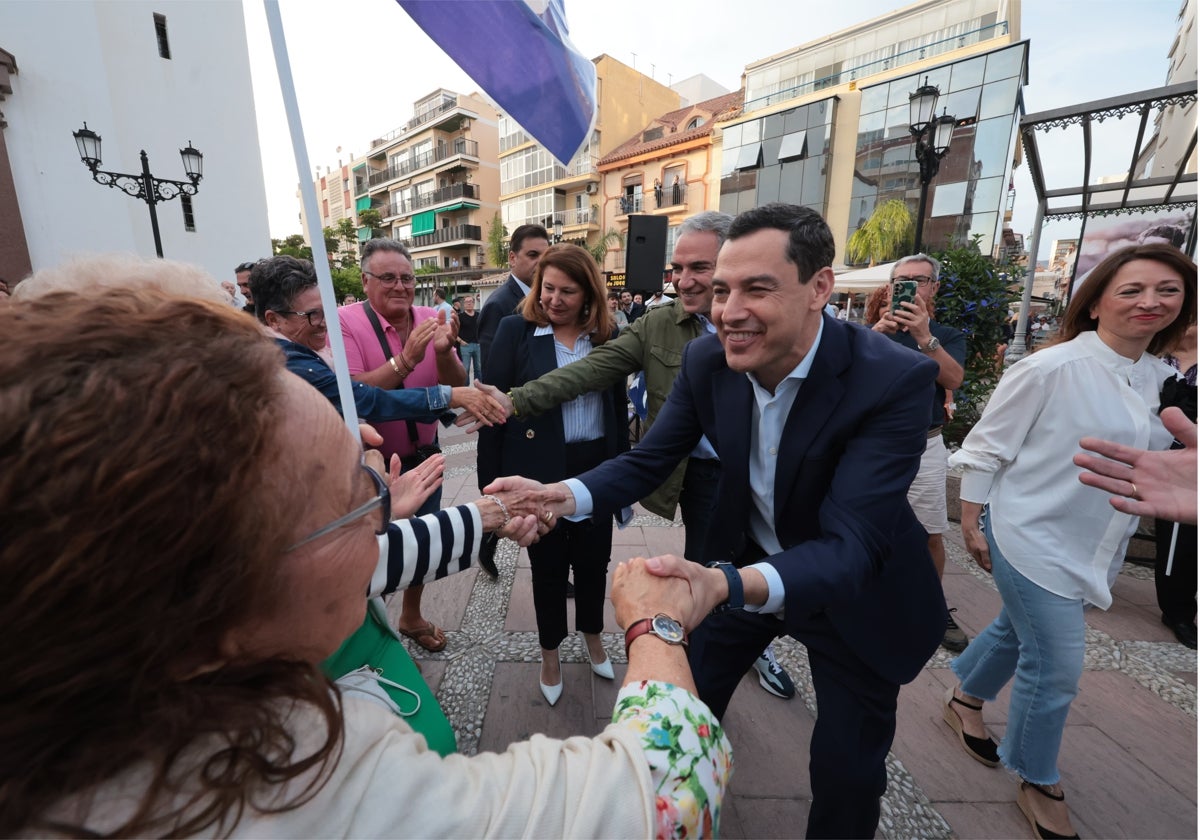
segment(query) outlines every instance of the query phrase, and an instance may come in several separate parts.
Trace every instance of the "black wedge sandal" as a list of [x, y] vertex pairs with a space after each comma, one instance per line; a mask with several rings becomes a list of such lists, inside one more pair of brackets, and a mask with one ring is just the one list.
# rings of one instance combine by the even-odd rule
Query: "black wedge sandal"
[[1032, 808], [1028, 803], [1027, 790], [1034, 790], [1043, 796], [1054, 801], [1061, 802], [1065, 800], [1065, 793], [1054, 794], [1046, 790], [1043, 786], [1022, 780], [1019, 786], [1017, 804], [1033, 830], [1035, 838], [1042, 840], [1078, 840], [1079, 836], [1077, 833], [1070, 835], [1059, 834], [1042, 826], [1036, 819]]
[[961, 719], [951, 705], [956, 703], [966, 708], [976, 711], [982, 711], [982, 706], [969, 703], [954, 696], [955, 687], [951, 686], [946, 695], [943, 713], [944, 720], [955, 732], [959, 737], [960, 742], [968, 755], [986, 766], [995, 767], [999, 764], [997, 745], [990, 737], [980, 738], [970, 735], [964, 731]]

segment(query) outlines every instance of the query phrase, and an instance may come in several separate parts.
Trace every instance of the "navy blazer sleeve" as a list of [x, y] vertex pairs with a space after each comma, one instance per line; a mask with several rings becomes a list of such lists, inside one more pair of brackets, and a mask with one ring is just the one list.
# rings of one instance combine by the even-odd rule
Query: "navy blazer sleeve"
[[[382, 422], [411, 419], [416, 422], [434, 423], [450, 410], [440, 385], [428, 388], [407, 388], [388, 390], [355, 381], [351, 386], [359, 419], [369, 422]], [[335, 373], [318, 354], [294, 342], [283, 345], [286, 367], [321, 392], [341, 414], [341, 401]]]

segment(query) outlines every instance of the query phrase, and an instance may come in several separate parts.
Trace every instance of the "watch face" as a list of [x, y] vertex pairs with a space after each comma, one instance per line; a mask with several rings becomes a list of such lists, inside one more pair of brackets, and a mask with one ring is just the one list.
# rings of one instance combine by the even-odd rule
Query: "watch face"
[[668, 643], [677, 644], [681, 644], [685, 636], [683, 628], [677, 621], [663, 614], [656, 615], [652, 622], [652, 626], [654, 633]]

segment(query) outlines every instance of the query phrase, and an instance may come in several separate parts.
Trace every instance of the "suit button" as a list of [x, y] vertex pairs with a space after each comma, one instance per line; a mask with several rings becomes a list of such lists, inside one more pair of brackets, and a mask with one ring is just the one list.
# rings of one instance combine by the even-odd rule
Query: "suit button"
[[526, 438], [531, 440], [535, 438], [535, 431], [531, 429], [526, 431]]

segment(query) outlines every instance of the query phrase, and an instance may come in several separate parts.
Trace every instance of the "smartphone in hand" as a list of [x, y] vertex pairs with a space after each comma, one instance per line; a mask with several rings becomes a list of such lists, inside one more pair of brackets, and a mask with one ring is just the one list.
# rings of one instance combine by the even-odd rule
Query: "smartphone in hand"
[[892, 294], [890, 310], [895, 312], [901, 309], [900, 303], [905, 302], [915, 302], [917, 293], [917, 282], [913, 280], [898, 280], [893, 282], [892, 287]]

